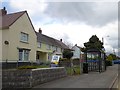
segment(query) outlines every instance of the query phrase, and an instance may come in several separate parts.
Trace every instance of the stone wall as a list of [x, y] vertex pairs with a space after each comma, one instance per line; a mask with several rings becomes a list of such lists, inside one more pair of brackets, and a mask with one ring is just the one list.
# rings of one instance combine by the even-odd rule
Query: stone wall
[[2, 73], [3, 77], [2, 75], [2, 87], [5, 88], [30, 88], [37, 85], [50, 81], [60, 78], [67, 76], [67, 75], [66, 71], [64, 67], [56, 67], [52, 68], [45, 68], [37, 69], [21, 70], [3, 70]]

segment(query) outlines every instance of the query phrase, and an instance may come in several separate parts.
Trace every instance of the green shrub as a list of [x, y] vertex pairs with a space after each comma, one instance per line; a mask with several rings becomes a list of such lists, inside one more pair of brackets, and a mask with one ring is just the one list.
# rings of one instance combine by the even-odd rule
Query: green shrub
[[32, 66], [29, 65], [25, 66], [21, 66], [16, 69], [30, 69], [43, 68], [49, 68], [49, 66], [44, 65], [36, 66]]
[[28, 66], [21, 66], [16, 69], [36, 69], [36, 66], [32, 66], [26, 65]]
[[60, 61], [67, 61], [69, 59], [65, 58], [60, 58]]
[[112, 61], [106, 60], [105, 64], [107, 65], [105, 66], [112, 66]]
[[79, 75], [80, 73], [80, 66], [76, 66], [72, 67], [66, 67], [67, 75]]

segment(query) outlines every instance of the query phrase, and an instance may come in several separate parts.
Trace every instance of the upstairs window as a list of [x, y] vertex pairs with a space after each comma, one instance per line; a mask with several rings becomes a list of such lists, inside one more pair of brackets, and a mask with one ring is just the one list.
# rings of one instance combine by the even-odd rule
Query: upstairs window
[[58, 51], [58, 47], [56, 45], [56, 51]]
[[21, 32], [21, 36], [20, 41], [24, 42], [28, 42], [28, 37], [29, 35], [25, 33]]
[[51, 50], [51, 45], [46, 44], [48, 45], [46, 45], [47, 50]]
[[38, 46], [36, 47], [41, 48], [41, 42], [38, 42]]

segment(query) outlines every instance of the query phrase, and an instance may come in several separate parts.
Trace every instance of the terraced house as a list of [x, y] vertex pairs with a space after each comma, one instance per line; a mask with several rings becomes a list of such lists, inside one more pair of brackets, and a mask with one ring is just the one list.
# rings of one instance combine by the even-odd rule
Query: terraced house
[[0, 22], [3, 24], [0, 24], [0, 54], [0, 59], [2, 62], [6, 62], [6, 59], [9, 62], [36, 62], [36, 60], [43, 60], [48, 61], [46, 60], [51, 60], [52, 55], [57, 54], [55, 55], [60, 55], [62, 58], [62, 53], [64, 49], [70, 49], [62, 42], [62, 38], [61, 41], [55, 39], [42, 34], [42, 30], [39, 30], [39, 32], [36, 32], [30, 19], [28, 15], [27, 11], [23, 11], [14, 13], [7, 14], [7, 12], [5, 8], [4, 8], [0, 10]]
[[55, 39], [51, 37], [47, 36], [43, 34], [42, 35], [42, 31], [43, 30], [39, 29], [39, 32], [36, 32], [37, 38], [37, 58], [36, 56], [37, 60], [43, 60], [41, 61], [45, 60], [50, 61], [52, 59], [52, 55], [58, 55], [62, 57], [62, 53], [64, 49], [69, 49], [62, 41], [62, 39], [58, 40]]

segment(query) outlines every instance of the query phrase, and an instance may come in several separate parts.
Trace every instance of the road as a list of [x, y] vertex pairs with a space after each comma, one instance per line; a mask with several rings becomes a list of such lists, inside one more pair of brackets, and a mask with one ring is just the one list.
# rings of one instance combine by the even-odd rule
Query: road
[[112, 88], [118, 88], [118, 77], [117, 79], [114, 83]]
[[115, 89], [120, 90], [120, 81], [119, 83], [120, 79], [119, 81], [119, 76], [118, 76], [114, 83], [112, 89], [113, 87], [113, 90]]

